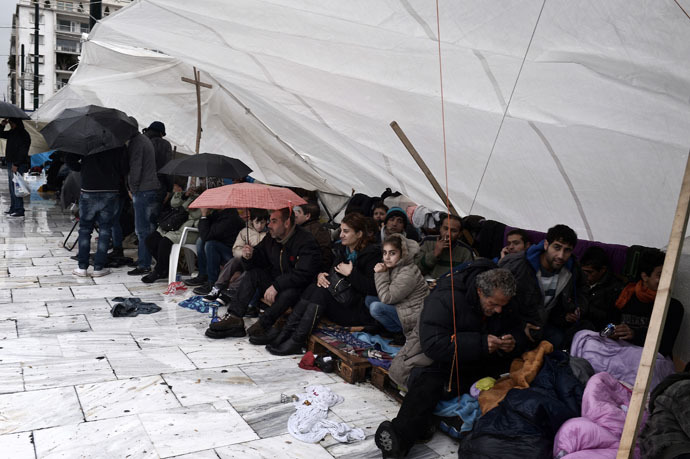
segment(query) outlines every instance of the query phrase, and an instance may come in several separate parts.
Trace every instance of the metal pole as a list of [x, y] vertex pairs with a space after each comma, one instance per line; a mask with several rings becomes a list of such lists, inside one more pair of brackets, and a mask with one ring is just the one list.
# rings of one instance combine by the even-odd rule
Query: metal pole
[[39, 10], [39, 4], [38, 0], [35, 3], [35, 16], [34, 21], [35, 25], [34, 32], [34, 84], [33, 99], [34, 97], [33, 106], [34, 110], [37, 110], [39, 105], [39, 19], [40, 15]]
[[[25, 47], [23, 43], [21, 46], [21, 66], [22, 78], [23, 78], [25, 71]], [[16, 89], [21, 91], [21, 104], [20, 106], [23, 111], [25, 108], [25, 96], [24, 89], [19, 87]], [[15, 69], [16, 71], [16, 67], [15, 65]]]

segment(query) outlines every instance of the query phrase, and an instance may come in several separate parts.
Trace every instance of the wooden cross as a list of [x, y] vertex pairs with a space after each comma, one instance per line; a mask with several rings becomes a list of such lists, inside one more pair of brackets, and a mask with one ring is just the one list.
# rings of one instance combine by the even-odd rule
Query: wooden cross
[[193, 66], [194, 79], [190, 79], [185, 77], [181, 77], [182, 81], [187, 83], [194, 84], [196, 87], [197, 113], [197, 129], [196, 144], [195, 153], [199, 154], [201, 131], [202, 133], [201, 120], [201, 99], [200, 101], [201, 93], [201, 87], [212, 88], [212, 85], [207, 83], [201, 82], [200, 77], [200, 72]]

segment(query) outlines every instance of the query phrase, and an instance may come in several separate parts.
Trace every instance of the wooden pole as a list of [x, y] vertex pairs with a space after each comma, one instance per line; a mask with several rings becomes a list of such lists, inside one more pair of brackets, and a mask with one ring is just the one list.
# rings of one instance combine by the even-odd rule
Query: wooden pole
[[642, 354], [634, 387], [616, 459], [627, 459], [633, 457], [636, 438], [640, 425], [647, 393], [649, 388], [664, 327], [671, 293], [675, 279], [675, 275], [679, 262], [688, 221], [688, 215], [690, 208], [690, 153], [689, 151], [686, 167], [665, 259]]
[[200, 144], [200, 139], [202, 130], [201, 115], [201, 87], [212, 88], [212, 85], [207, 83], [201, 82], [200, 75], [200, 71], [193, 67], [194, 79], [190, 79], [185, 77], [181, 77], [182, 81], [187, 83], [194, 84], [196, 89], [197, 115], [197, 132], [196, 139], [195, 154], [199, 154]]
[[427, 178], [438, 195], [441, 199], [443, 203], [448, 203], [450, 212], [452, 215], [460, 216], [448, 198], [444, 190], [440, 185], [424, 161], [418, 153], [410, 141], [400, 127], [396, 121], [392, 121], [390, 125], [403, 144]]

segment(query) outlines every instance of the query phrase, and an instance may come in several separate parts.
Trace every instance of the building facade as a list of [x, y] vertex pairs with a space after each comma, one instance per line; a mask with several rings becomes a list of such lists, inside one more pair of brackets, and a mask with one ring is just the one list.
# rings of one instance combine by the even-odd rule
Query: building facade
[[[90, 30], [90, 0], [59, 1], [53, 0], [19, 0], [17, 4], [16, 11], [12, 19], [13, 32], [10, 41], [10, 49], [8, 63], [8, 85], [7, 92], [13, 103], [29, 111], [39, 107], [34, 107], [34, 78], [35, 6], [38, 2], [39, 10], [38, 20], [39, 30], [39, 95], [38, 106], [67, 84], [71, 75], [77, 67], [81, 50], [82, 34], [88, 34]], [[102, 0], [101, 5], [101, 17], [104, 18], [130, 3], [132, 0]]]

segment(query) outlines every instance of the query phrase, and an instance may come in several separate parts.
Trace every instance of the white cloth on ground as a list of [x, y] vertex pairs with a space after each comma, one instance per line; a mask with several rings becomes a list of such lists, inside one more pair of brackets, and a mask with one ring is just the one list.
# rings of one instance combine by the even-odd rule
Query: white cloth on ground
[[326, 386], [317, 385], [307, 387], [306, 392], [297, 396], [298, 400], [293, 403], [297, 411], [288, 418], [288, 431], [292, 436], [301, 441], [311, 443], [317, 443], [330, 433], [337, 441], [345, 443], [359, 441], [365, 439], [365, 432], [359, 428], [352, 428], [345, 423], [340, 423], [328, 420], [328, 411], [331, 407], [343, 402], [343, 397], [335, 394]]

